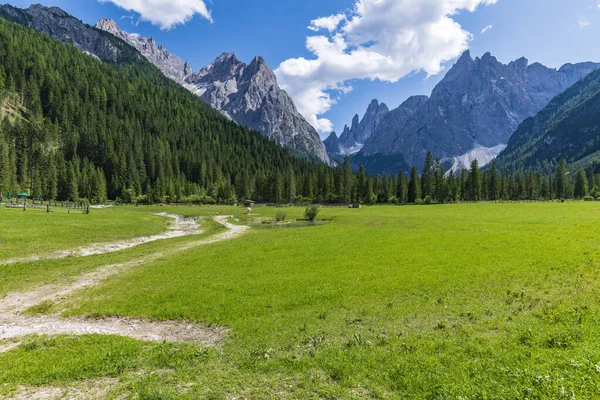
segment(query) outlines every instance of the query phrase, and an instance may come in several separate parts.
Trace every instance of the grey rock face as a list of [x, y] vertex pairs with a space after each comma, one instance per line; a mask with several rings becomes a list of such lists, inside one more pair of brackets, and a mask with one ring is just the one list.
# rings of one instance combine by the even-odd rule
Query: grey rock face
[[332, 157], [333, 157], [345, 154], [344, 153], [340, 145], [339, 139], [336, 133], [332, 132], [327, 139], [326, 138], [323, 142], [325, 145], [327, 153]]
[[255, 57], [249, 65], [240, 61], [235, 54], [224, 53], [208, 66], [186, 78], [186, 86], [208, 103], [236, 122], [249, 128], [260, 132], [278, 143], [325, 162], [329, 162], [329, 158], [317, 132], [299, 113], [289, 95], [279, 87], [274, 73], [262, 57]]
[[[415, 112], [425, 105], [429, 98], [426, 96], [411, 96], [397, 108], [391, 111], [384, 116], [378, 125], [376, 130], [366, 142], [361, 153], [366, 154], [390, 154], [385, 151], [385, 147], [394, 140], [397, 133], [400, 132], [410, 118], [414, 116]], [[370, 153], [367, 151], [374, 148], [374, 152]]]
[[434, 89], [430, 98], [416, 110], [410, 118], [404, 120], [404, 113], [399, 113], [399, 121], [394, 123], [388, 120], [395, 115], [393, 110], [386, 118], [387, 122], [381, 124], [361, 151], [366, 155], [381, 154], [402, 154], [408, 163], [419, 166], [423, 164], [427, 151], [431, 151], [435, 157], [444, 158], [462, 155], [477, 147], [492, 147], [508, 143], [509, 138], [523, 120], [534, 115], [549, 103], [552, 98], [595, 69], [600, 68], [600, 64], [588, 63], [566, 65], [559, 70], [548, 68], [538, 63], [530, 64], [525, 57], [505, 65], [501, 63], [488, 52], [481, 58], [473, 59], [467, 50], [444, 78]]
[[180, 83], [182, 83], [187, 76], [191, 74], [191, 66], [186, 62], [164, 49], [162, 45], [157, 45], [153, 38], [145, 38], [138, 35], [132, 34], [122, 31], [115, 21], [111, 19], [103, 19], [96, 23], [95, 28], [108, 32], [129, 44], [136, 49], [168, 77]]
[[73, 45], [80, 50], [93, 55], [103, 60], [116, 62], [125, 57], [132, 56], [126, 44], [113, 38], [112, 36], [83, 24], [81, 21], [69, 15], [58, 7], [45, 7], [39, 4], [35, 4], [26, 9], [21, 9], [8, 5], [0, 5], [0, 16], [10, 21], [32, 28], [53, 38]]
[[380, 104], [378, 100], [372, 100], [366, 112], [361, 120], [359, 120], [359, 116], [355, 115], [352, 122], [351, 127], [345, 126], [342, 134], [339, 139], [340, 144], [344, 152], [350, 154], [359, 151], [375, 130], [380, 122], [389, 111], [389, 108], [383, 103]]

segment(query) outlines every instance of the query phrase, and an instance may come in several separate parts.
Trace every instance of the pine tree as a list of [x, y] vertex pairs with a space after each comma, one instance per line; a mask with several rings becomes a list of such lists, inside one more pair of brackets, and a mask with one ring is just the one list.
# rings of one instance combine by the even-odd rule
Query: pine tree
[[469, 200], [474, 201], [482, 201], [482, 183], [481, 174], [479, 168], [479, 162], [475, 159], [471, 164], [468, 181], [469, 193]]
[[428, 152], [426, 158], [424, 167], [423, 172], [421, 176], [421, 181], [422, 197], [424, 198], [429, 196], [434, 198], [435, 182], [435, 167], [433, 157], [431, 153], [432, 152]]
[[411, 171], [407, 195], [409, 203], [414, 203], [421, 199], [421, 193], [420, 180], [417, 169], [413, 166]]
[[555, 186], [555, 195], [557, 199], [564, 199], [567, 195], [568, 186], [567, 179], [567, 170], [566, 163], [564, 159], [562, 159], [559, 164], [556, 170], [554, 188]]
[[574, 193], [575, 198], [579, 199], [583, 199], [584, 197], [588, 195], [589, 189], [588, 180], [584, 170], [580, 165], [576, 174], [575, 182]]

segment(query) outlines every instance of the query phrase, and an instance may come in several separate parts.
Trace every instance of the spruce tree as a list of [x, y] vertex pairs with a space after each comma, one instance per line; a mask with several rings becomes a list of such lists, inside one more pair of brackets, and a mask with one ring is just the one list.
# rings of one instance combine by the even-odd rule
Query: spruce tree
[[420, 180], [417, 169], [413, 166], [411, 171], [409, 183], [408, 188], [408, 193], [407, 195], [409, 203], [414, 203], [421, 199], [421, 193]]
[[566, 163], [564, 159], [562, 159], [559, 164], [556, 170], [554, 188], [555, 186], [555, 195], [557, 199], [562, 199], [566, 197], [567, 192], [568, 188], [567, 175], [567, 170]]
[[481, 174], [479, 168], [479, 162], [475, 159], [471, 164], [468, 181], [469, 193], [469, 200], [474, 201], [482, 201], [482, 183]]
[[574, 193], [575, 198], [579, 199], [583, 199], [588, 194], [589, 190], [588, 180], [585, 173], [584, 169], [580, 166], [579, 167], [576, 174], [575, 182]]

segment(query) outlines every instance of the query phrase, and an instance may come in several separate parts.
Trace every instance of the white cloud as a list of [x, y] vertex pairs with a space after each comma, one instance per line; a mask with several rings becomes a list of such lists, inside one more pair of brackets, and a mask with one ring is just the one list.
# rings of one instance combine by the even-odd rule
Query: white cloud
[[335, 103], [335, 99], [331, 97], [331, 91], [349, 91], [351, 87], [348, 82], [355, 79], [365, 79], [395, 82], [412, 72], [422, 70], [431, 75], [442, 72], [444, 63], [455, 58], [468, 48], [472, 35], [452, 18], [461, 11], [474, 12], [479, 5], [494, 4], [499, 0], [355, 0], [354, 10], [347, 15], [341, 14], [313, 20], [309, 28], [314, 31], [325, 29], [327, 33], [307, 37], [306, 47], [314, 56], [309, 59], [301, 57], [284, 61], [276, 71], [280, 84], [293, 98], [300, 112], [322, 133], [328, 133], [332, 128], [331, 122], [318, 116], [328, 112]]
[[588, 18], [584, 17], [582, 17], [578, 22], [580, 28], [585, 28], [591, 25], [591, 23]]
[[142, 20], [148, 21], [162, 29], [169, 29], [179, 24], [185, 23], [195, 15], [198, 14], [212, 22], [212, 16], [205, 3], [204, 0], [98, 0], [102, 2], [110, 2], [124, 9], [138, 13]]
[[316, 32], [322, 29], [325, 29], [331, 32], [335, 31], [342, 21], [346, 18], [344, 14], [339, 14], [335, 15], [332, 15], [328, 17], [324, 17], [312, 20], [308, 29]]
[[493, 25], [490, 25], [486, 26], [486, 27], [482, 29], [481, 34], [484, 34], [491, 30], [493, 27]]

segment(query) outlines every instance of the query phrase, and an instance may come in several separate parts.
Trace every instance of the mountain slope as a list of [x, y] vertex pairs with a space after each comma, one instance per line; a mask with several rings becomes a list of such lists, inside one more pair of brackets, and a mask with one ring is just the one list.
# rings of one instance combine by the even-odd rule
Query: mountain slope
[[12, 22], [28, 27], [45, 34], [55, 39], [71, 44], [80, 50], [93, 55], [105, 61], [114, 62], [131, 62], [141, 59], [140, 54], [124, 42], [103, 31], [89, 27], [76, 18], [71, 16], [58, 7], [47, 7], [37, 4], [32, 5], [26, 9], [22, 9], [7, 5], [0, 5], [0, 17]]
[[507, 143], [512, 133], [524, 119], [534, 115], [556, 95], [573, 84], [579, 79], [600, 66], [594, 63], [568, 64], [557, 70], [548, 68], [538, 63], [530, 64], [524, 57], [505, 65], [501, 63], [488, 52], [481, 58], [473, 59], [467, 50], [433, 91], [431, 97], [405, 122], [400, 115], [400, 121], [394, 124], [381, 124], [361, 151], [366, 156], [378, 154], [403, 154], [408, 163], [422, 166], [427, 152], [431, 151], [435, 157], [444, 158], [460, 156], [477, 147], [493, 147]]
[[[27, 118], [3, 118], [0, 133], [0, 190], [5, 193], [27, 191], [34, 197], [65, 200], [88, 199], [101, 202], [105, 197], [128, 199], [143, 194], [148, 201], [180, 201], [184, 200], [233, 202], [238, 198], [253, 198], [260, 201], [281, 201], [285, 193], [288, 201], [301, 192], [295, 189], [295, 181], [306, 175], [315, 183], [317, 174], [329, 174], [324, 165], [303, 161], [263, 136], [233, 123], [180, 85], [165, 77], [153, 66], [144, 60], [148, 67], [125, 71], [110, 63], [101, 63], [72, 46], [0, 18], [0, 77], [0, 100], [5, 101], [8, 95], [22, 107]], [[310, 193], [321, 193], [315, 186]]]
[[501, 153], [497, 160], [498, 167], [510, 170], [520, 170], [535, 169], [548, 170], [563, 158], [569, 163], [574, 163], [582, 160], [600, 150], [600, 69], [593, 72], [557, 96], [542, 110], [535, 117], [529, 118], [522, 123], [512, 136], [505, 151]]
[[94, 27], [103, 32], [107, 32], [121, 39], [133, 47], [143, 55], [153, 64], [163, 72], [168, 77], [181, 84], [186, 77], [192, 73], [191, 66], [186, 62], [164, 49], [161, 45], [157, 45], [153, 38], [146, 38], [133, 34], [127, 33], [121, 30], [114, 20], [110, 19], [101, 19]]
[[259, 132], [280, 144], [292, 148], [301, 155], [328, 163], [329, 159], [317, 132], [298, 112], [291, 98], [279, 87], [274, 73], [262, 57], [257, 57], [249, 64], [241, 63], [234, 54], [225, 53], [205, 68], [193, 73], [190, 65], [157, 44], [154, 40], [123, 32], [112, 19], [103, 19], [96, 24], [96, 28], [110, 33], [125, 41], [134, 47], [168, 77], [182, 84], [212, 106], [239, 124]]

